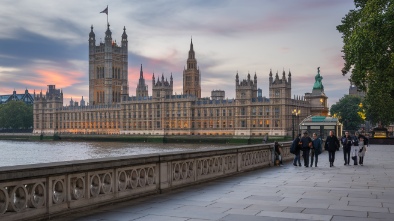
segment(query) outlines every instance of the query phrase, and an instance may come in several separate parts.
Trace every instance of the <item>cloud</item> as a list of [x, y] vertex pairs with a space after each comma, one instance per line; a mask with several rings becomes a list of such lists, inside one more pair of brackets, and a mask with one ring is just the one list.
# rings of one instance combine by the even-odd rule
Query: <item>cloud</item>
[[[109, 5], [109, 20], [113, 38], [119, 41], [125, 25], [129, 43], [129, 80], [130, 94], [134, 94], [139, 75], [139, 68], [142, 63], [147, 84], [151, 86], [151, 77], [153, 72], [157, 75], [164, 74], [168, 79], [172, 72], [174, 79], [174, 89], [178, 94], [182, 92], [182, 73], [186, 60], [191, 35], [195, 44], [196, 54], [202, 77], [202, 96], [209, 96], [211, 90], [218, 89], [226, 90], [226, 97], [235, 97], [235, 75], [238, 69], [241, 78], [245, 78], [248, 72], [258, 74], [258, 87], [263, 88], [263, 95], [268, 96], [268, 74], [271, 67], [274, 71], [291, 68], [293, 75], [293, 85], [292, 94], [303, 94], [311, 91], [317, 66], [321, 66], [327, 94], [331, 100], [342, 94], [347, 92], [347, 81], [337, 75], [342, 65], [340, 50], [342, 46], [340, 36], [335, 29], [336, 25], [349, 9], [355, 6], [352, 1], [333, 0], [267, 1], [250, 0], [246, 2], [240, 1], [212, 1], [208, 0], [186, 1], [168, 0], [146, 1], [134, 1], [116, 0]], [[106, 2], [89, 0], [83, 1], [70, 0], [60, 4], [55, 1], [4, 0], [0, 9], [0, 63], [0, 91], [24, 90], [26, 87], [34, 89], [46, 89], [46, 84], [56, 84], [64, 89], [65, 97], [84, 96], [87, 100], [88, 92], [88, 35], [90, 31], [90, 25], [94, 25], [97, 43], [103, 38], [106, 27], [106, 15], [98, 13], [106, 7]]]

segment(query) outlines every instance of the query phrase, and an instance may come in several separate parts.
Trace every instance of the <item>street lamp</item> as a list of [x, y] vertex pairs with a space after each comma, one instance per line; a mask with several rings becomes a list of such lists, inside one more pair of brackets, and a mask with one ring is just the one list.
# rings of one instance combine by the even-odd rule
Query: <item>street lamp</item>
[[324, 102], [323, 98], [320, 98], [320, 102], [322, 107], [321, 108], [321, 116], [323, 116], [324, 104], [323, 106]]
[[298, 118], [297, 121], [298, 122], [299, 116], [301, 112], [301, 110], [300, 110], [296, 108], [296, 110], [295, 108], [292, 112], [292, 137], [294, 141], [295, 137], [295, 133], [294, 135], [295, 129], [295, 117], [297, 117]]

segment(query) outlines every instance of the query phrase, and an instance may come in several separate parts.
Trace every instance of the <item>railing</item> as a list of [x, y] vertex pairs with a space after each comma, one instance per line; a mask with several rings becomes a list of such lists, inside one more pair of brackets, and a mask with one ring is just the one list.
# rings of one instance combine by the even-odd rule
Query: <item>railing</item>
[[[68, 213], [115, 202], [152, 194], [156, 194], [169, 190], [247, 171], [273, 165], [273, 144], [260, 144], [245, 146], [206, 150], [187, 151], [157, 154], [74, 161], [8, 167], [0, 168], [0, 220], [32, 220], [64, 215]], [[290, 143], [283, 143], [283, 160], [292, 158], [289, 152]]]

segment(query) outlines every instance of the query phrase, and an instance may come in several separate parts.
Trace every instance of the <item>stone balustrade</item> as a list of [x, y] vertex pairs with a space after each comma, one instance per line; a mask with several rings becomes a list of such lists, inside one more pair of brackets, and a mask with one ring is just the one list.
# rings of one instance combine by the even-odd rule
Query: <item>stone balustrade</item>
[[[253, 145], [214, 149], [164, 153], [75, 161], [6, 167], [0, 168], [0, 220], [35, 220], [64, 215], [68, 213], [87, 209], [110, 203], [121, 201], [146, 195], [156, 194], [173, 189], [204, 182], [210, 180], [272, 165], [273, 153], [273, 144], [268, 144]], [[287, 160], [293, 157], [289, 152], [290, 143], [283, 143], [283, 159]]]

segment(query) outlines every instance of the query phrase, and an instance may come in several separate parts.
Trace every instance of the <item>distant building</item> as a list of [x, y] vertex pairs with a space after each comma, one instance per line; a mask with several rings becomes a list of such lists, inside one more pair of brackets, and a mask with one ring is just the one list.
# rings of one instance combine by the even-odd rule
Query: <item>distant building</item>
[[357, 86], [351, 83], [350, 84], [349, 91], [349, 95], [352, 95], [363, 98], [365, 97], [365, 92], [360, 90], [359, 90]]
[[[56, 90], [54, 85], [50, 85], [46, 94], [41, 93], [35, 97], [34, 110], [34, 133], [57, 134], [113, 134], [136, 135], [158, 135], [162, 136], [185, 135], [252, 137], [259, 137], [266, 134], [274, 136], [291, 136], [293, 127], [306, 117], [311, 115], [311, 111], [328, 109], [324, 92], [320, 88], [318, 94], [312, 93], [313, 96], [299, 96], [292, 98], [291, 93], [291, 71], [287, 77], [284, 70], [280, 78], [278, 72], [274, 77], [272, 71], [269, 72], [269, 98], [262, 97], [262, 91], [257, 88], [257, 72], [253, 77], [248, 73], [246, 79], [240, 79], [239, 74], [235, 75], [235, 87], [236, 97], [231, 99], [224, 99], [225, 91], [212, 91], [211, 98], [201, 98], [201, 77], [194, 51], [193, 43], [191, 41], [186, 66], [183, 72], [183, 95], [173, 95], [173, 77], [171, 73], [169, 80], [162, 75], [156, 78], [153, 72], [152, 79], [151, 97], [148, 93], [148, 88], [145, 82], [141, 65], [139, 82], [133, 82], [137, 85], [136, 96], [130, 96], [128, 91], [127, 36], [124, 29], [120, 48], [111, 38], [111, 32], [108, 25], [104, 42], [95, 47], [95, 35], [92, 27], [89, 36], [89, 104], [84, 106], [72, 101], [69, 106], [63, 106], [63, 93]], [[298, 112], [297, 122], [292, 121], [294, 117], [293, 110]], [[324, 102], [315, 102], [322, 98]]]
[[224, 100], [225, 96], [225, 91], [221, 90], [212, 90], [211, 93], [211, 99], [214, 100]]
[[29, 93], [27, 89], [26, 89], [24, 94], [17, 94], [15, 90], [14, 90], [12, 94], [8, 95], [0, 95], [0, 104], [4, 104], [10, 101], [22, 101], [26, 103], [27, 104], [33, 104], [34, 100], [34, 96]]

